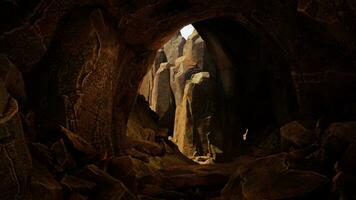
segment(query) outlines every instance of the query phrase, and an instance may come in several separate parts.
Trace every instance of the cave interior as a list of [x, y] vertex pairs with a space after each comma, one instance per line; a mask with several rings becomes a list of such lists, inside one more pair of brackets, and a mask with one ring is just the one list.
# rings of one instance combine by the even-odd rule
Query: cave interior
[[[255, 200], [356, 200], [356, 3], [352, 0], [218, 0], [0, 0], [0, 141], [0, 200], [7, 200], [153, 200], [168, 199]], [[186, 27], [191, 31], [187, 35], [182, 31]]]

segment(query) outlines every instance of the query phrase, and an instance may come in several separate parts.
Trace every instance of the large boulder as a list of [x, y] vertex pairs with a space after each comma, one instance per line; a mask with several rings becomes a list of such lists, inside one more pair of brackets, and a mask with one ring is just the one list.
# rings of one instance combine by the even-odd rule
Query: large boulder
[[355, 132], [356, 128], [356, 123], [355, 121], [351, 121], [349, 122], [341, 122], [333, 123], [325, 130], [325, 134], [323, 135], [327, 138], [332, 137], [337, 137], [346, 142], [351, 143], [356, 141], [356, 136]]
[[352, 121], [348, 122], [340, 122], [331, 124], [325, 131], [323, 135], [323, 146], [325, 150], [329, 157], [335, 161], [339, 160], [344, 154], [347, 149], [348, 149], [349, 145], [356, 143], [356, 136], [355, 132], [356, 128], [356, 122]]
[[316, 141], [316, 133], [313, 131], [306, 129], [302, 124], [297, 121], [293, 121], [285, 125], [280, 128], [282, 146], [286, 151], [288, 147], [288, 146], [292, 145], [294, 146], [301, 147], [312, 144]]
[[210, 153], [210, 144], [208, 136], [211, 132], [211, 128], [210, 119], [213, 113], [211, 98], [213, 95], [213, 90], [209, 72], [200, 72], [192, 76], [191, 80], [188, 81], [185, 87], [182, 103], [176, 108], [175, 125], [173, 139], [179, 148], [181, 152], [187, 156], [202, 155], [206, 155]]

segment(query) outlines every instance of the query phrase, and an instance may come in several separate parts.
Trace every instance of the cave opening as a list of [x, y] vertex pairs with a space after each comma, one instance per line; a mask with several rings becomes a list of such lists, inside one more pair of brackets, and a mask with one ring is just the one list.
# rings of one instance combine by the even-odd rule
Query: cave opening
[[139, 90], [139, 94], [144, 96], [150, 107], [158, 116], [158, 127], [167, 129], [167, 133], [170, 140], [174, 142], [182, 153], [191, 159], [201, 163], [213, 163], [216, 159], [216, 154], [220, 154], [223, 152], [211, 143], [209, 135], [214, 135], [212, 124], [217, 122], [212, 122], [215, 118], [215, 100], [217, 91], [216, 70], [216, 65], [208, 52], [205, 42], [191, 24], [189, 24], [176, 32], [170, 40], [168, 41], [157, 51], [154, 62], [145, 76]]
[[[152, 65], [144, 77], [138, 93], [143, 96], [152, 111], [157, 114], [157, 126], [165, 131], [170, 140], [177, 145], [179, 150], [187, 157], [201, 164], [212, 164], [218, 162], [232, 162], [233, 158], [251, 151], [257, 151], [273, 153], [278, 152], [279, 141], [278, 130], [280, 126], [295, 117], [297, 106], [295, 100], [295, 91], [291, 82], [290, 67], [284, 59], [282, 53], [272, 39], [259, 30], [235, 21], [226, 17], [219, 17], [190, 24], [175, 32], [171, 38], [157, 51]], [[132, 121], [129, 117], [128, 132], [128, 137], [133, 137]]]

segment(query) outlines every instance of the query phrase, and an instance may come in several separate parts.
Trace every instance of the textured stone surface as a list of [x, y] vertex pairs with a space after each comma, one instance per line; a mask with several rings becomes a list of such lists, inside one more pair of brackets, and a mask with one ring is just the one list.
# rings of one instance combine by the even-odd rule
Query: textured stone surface
[[[42, 102], [37, 107], [39, 122], [45, 124], [40, 131], [45, 132], [51, 129], [54, 124], [58, 123], [73, 131], [88, 141], [96, 147], [98, 151], [112, 151], [111, 127], [112, 109], [112, 96], [113, 94], [111, 81], [114, 81], [111, 77], [114, 72], [113, 66], [118, 58], [114, 55], [118, 48], [115, 37], [108, 34], [111, 24], [105, 21], [105, 15], [99, 10], [92, 11], [85, 9], [69, 16], [71, 20], [64, 24], [63, 30], [57, 42], [57, 47], [48, 53], [45, 59], [48, 64], [37, 67], [38, 72], [35, 77], [38, 77], [37, 82], [32, 86], [42, 88], [36, 97], [37, 102]], [[46, 111], [50, 108], [57, 108], [49, 111]], [[79, 40], [73, 39], [78, 35]], [[43, 134], [41, 137], [46, 138]]]
[[152, 93], [154, 86], [154, 80], [157, 72], [160, 67], [161, 63], [163, 63], [167, 61], [166, 55], [163, 49], [159, 49], [156, 54], [155, 59], [152, 66], [151, 67], [144, 77], [141, 84], [139, 92], [139, 94], [143, 95], [148, 102], [152, 105]]
[[2, 181], [0, 186], [1, 192], [1, 199], [7, 200], [8, 199], [22, 198], [26, 198], [28, 194], [28, 183], [32, 167], [32, 163], [31, 156], [26, 143], [24, 133], [22, 127], [21, 120], [18, 111], [18, 105], [16, 100], [9, 95], [8, 101], [4, 109], [1, 113], [0, 122], [0, 151], [1, 155], [0, 166], [0, 177]]
[[175, 98], [176, 106], [179, 106], [182, 102], [186, 81], [190, 79], [193, 74], [202, 71], [200, 70], [202, 69], [195, 65], [194, 61], [189, 60], [184, 56], [183, 56], [176, 59], [175, 66], [171, 67], [170, 78], [170, 82], [171, 88]]
[[138, 96], [130, 114], [130, 115], [127, 126], [127, 135], [129, 138], [138, 139], [146, 139], [147, 136], [145, 132], [145, 129], [150, 129], [154, 131], [159, 129], [158, 124], [158, 117], [149, 107], [148, 102], [146, 102], [143, 96]]
[[201, 72], [193, 75], [187, 83], [185, 87], [182, 103], [177, 107], [175, 119], [175, 128], [173, 137], [173, 141], [177, 144], [182, 153], [188, 156], [199, 155], [204, 155], [211, 154], [211, 150], [209, 140], [209, 134], [212, 134], [211, 125], [209, 122], [209, 118], [211, 118], [213, 113], [211, 98], [213, 91], [212, 83], [208, 72]]
[[152, 90], [152, 94], [151, 105], [152, 110], [156, 112], [161, 119], [166, 113], [169, 109], [170, 106], [173, 106], [173, 96], [171, 92], [170, 85], [170, 64], [168, 63], [161, 63], [159, 69], [158, 69], [154, 78], [154, 86]]
[[212, 65], [212, 63], [208, 63], [208, 54], [206, 45], [204, 41], [200, 36], [196, 30], [193, 31], [193, 32], [188, 38], [185, 45], [184, 44], [183, 54], [187, 60], [189, 60], [195, 64], [192, 65], [197, 65], [197, 66], [205, 71], [207, 71], [212, 72], [213, 68], [212, 68], [207, 65]]
[[164, 51], [167, 57], [167, 62], [173, 65], [175, 64], [175, 60], [183, 55], [183, 49], [186, 42], [186, 41], [182, 36], [180, 32], [179, 31], [174, 35], [173, 35], [171, 39], [166, 43], [164, 45]]

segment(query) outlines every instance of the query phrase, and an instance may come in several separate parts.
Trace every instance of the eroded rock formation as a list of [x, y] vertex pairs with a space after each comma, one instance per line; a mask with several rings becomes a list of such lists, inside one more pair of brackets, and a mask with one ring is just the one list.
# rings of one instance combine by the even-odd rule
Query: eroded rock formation
[[[208, 142], [208, 135], [215, 133], [211, 130], [211, 118], [214, 114], [214, 93], [216, 88], [212, 87], [215, 83], [215, 65], [207, 51], [207, 46], [196, 30], [185, 40], [178, 31], [164, 46], [163, 50], [161, 49], [157, 52], [155, 61], [151, 70], [147, 73], [141, 86], [140, 91], [147, 90], [150, 95], [144, 95], [149, 102], [152, 110], [156, 112], [160, 119], [160, 125], [169, 129], [173, 135], [173, 140], [184, 154], [189, 157], [196, 156], [204, 156], [211, 157], [212, 155]], [[151, 76], [152, 70], [157, 72], [153, 76], [153, 85], [151, 91], [149, 90], [150, 84], [146, 83], [147, 76]], [[167, 55], [168, 62], [163, 62], [166, 60], [159, 59], [163, 53]], [[158, 62], [161, 62], [159, 69], [155, 70]], [[201, 108], [202, 111], [197, 111], [197, 106]], [[202, 84], [202, 86], [191, 86], [195, 84], [197, 85]]]
[[173, 141], [176, 142], [181, 152], [189, 157], [196, 156], [205, 156], [209, 154], [212, 155], [209, 135], [214, 133], [212, 129], [211, 120], [213, 116], [214, 106], [212, 100], [214, 96], [214, 89], [211, 82], [209, 72], [201, 72], [193, 75], [191, 79], [186, 82], [182, 103], [176, 108], [175, 124], [175, 128], [173, 137]]

